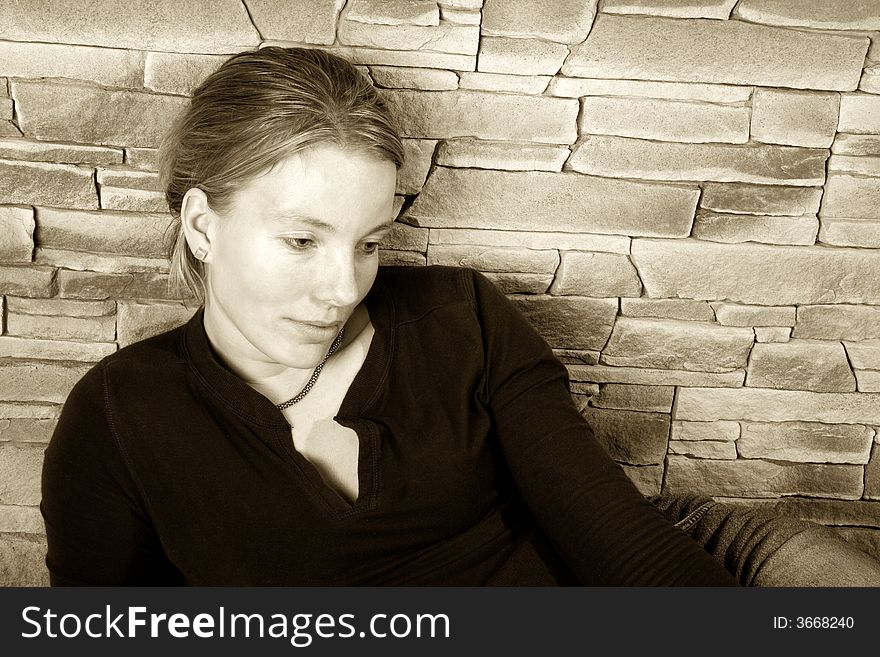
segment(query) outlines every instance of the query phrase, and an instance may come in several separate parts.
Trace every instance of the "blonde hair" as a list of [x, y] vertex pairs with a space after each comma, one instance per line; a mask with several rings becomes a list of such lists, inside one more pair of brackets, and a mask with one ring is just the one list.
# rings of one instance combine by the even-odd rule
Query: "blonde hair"
[[286, 158], [314, 146], [330, 144], [373, 155], [401, 167], [404, 157], [403, 146], [390, 111], [370, 81], [346, 60], [323, 50], [273, 47], [233, 55], [195, 90], [190, 105], [164, 138], [160, 154], [162, 179], [173, 220], [165, 235], [171, 271], [169, 284], [178, 291], [188, 289], [200, 303], [205, 300], [204, 265], [190, 253], [180, 222], [181, 205], [187, 190], [196, 187], [206, 194], [210, 207], [221, 214], [229, 208], [234, 193], [247, 181], [268, 170]]

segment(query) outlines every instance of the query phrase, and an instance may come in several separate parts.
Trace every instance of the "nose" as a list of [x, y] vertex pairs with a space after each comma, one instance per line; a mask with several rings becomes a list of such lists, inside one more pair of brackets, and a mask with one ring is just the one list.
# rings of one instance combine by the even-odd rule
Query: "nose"
[[358, 273], [356, 263], [352, 254], [335, 254], [327, 259], [319, 274], [319, 284], [316, 292], [319, 300], [330, 305], [341, 307], [352, 305], [358, 300], [360, 292], [358, 282]]

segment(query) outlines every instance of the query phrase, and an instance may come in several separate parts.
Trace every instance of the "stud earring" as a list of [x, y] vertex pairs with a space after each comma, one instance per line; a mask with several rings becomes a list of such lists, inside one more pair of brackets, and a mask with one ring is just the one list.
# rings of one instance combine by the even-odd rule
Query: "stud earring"
[[198, 247], [196, 251], [193, 254], [196, 259], [202, 261], [204, 260], [208, 253], [208, 250], [203, 247]]

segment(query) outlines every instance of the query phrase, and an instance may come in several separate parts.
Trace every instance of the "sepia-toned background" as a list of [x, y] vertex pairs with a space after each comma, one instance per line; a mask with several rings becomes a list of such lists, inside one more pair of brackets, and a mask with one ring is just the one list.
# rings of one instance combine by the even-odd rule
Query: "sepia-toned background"
[[398, 184], [399, 223], [380, 255], [384, 264], [462, 264], [487, 273], [518, 305], [570, 368], [573, 395], [600, 439], [646, 494], [695, 492], [764, 505], [837, 527], [848, 538], [880, 557], [880, 183], [880, 0], [442, 0], [59, 0], [0, 0], [0, 584], [46, 584], [39, 484], [42, 454], [69, 388], [99, 359], [136, 340], [181, 323], [194, 312], [169, 291], [161, 237], [170, 217], [154, 170], [160, 138], [197, 84], [230, 53], [267, 44], [322, 46], [352, 59], [380, 86], [400, 117], [409, 156]]

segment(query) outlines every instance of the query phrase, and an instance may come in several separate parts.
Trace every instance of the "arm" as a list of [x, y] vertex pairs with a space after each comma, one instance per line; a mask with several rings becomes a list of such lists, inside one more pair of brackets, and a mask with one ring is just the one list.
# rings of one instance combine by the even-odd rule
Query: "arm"
[[106, 412], [104, 369], [98, 364], [73, 388], [65, 404], [58, 424], [46, 452], [43, 466], [41, 511], [45, 522], [48, 544], [47, 562], [52, 586], [155, 585], [175, 583], [176, 572], [167, 560], [141, 502], [133, 480], [123, 459]]
[[626, 475], [595, 440], [589, 426], [576, 409], [569, 393], [567, 371], [543, 340], [502, 293], [480, 273], [471, 272], [474, 307], [482, 327], [485, 359], [484, 395], [491, 410], [497, 435], [517, 487], [545, 533], [550, 537], [569, 566], [583, 581], [601, 582], [607, 585], [734, 586], [736, 582], [720, 563], [678, 529], [641, 495]]

